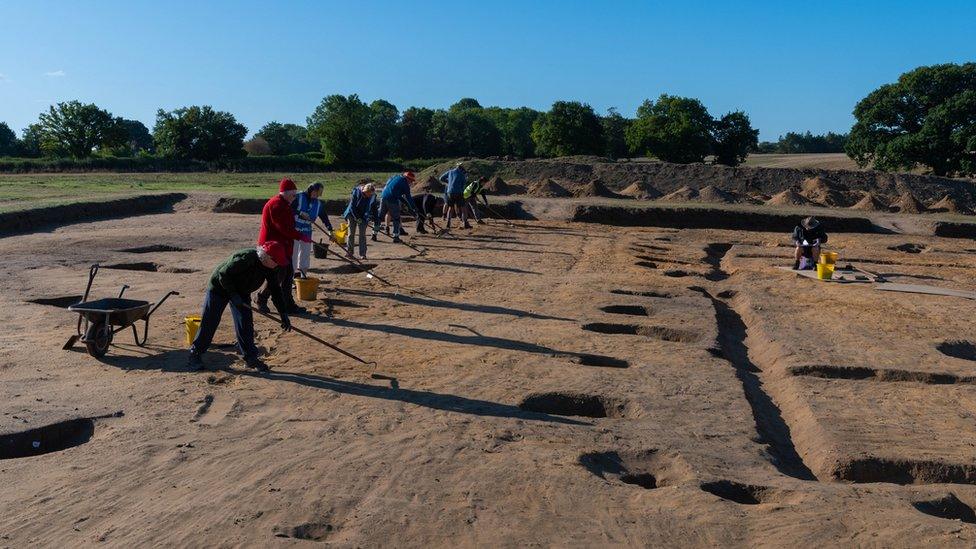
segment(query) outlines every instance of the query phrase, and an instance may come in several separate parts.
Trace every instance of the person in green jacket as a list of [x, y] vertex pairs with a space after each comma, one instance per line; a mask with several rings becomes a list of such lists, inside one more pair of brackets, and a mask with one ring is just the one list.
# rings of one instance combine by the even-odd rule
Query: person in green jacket
[[234, 253], [214, 270], [209, 281], [204, 301], [200, 327], [190, 348], [188, 364], [192, 370], [200, 371], [204, 369], [202, 357], [210, 345], [225, 308], [230, 304], [239, 351], [248, 367], [266, 372], [270, 369], [258, 356], [258, 351], [254, 343], [253, 315], [250, 307], [250, 295], [266, 282], [271, 290], [271, 298], [281, 318], [281, 326], [286, 332], [291, 329], [281, 285], [277, 283], [276, 268], [289, 263], [284, 245], [276, 241], [269, 241], [254, 248], [240, 250]]
[[466, 186], [463, 192], [463, 197], [466, 204], [478, 224], [484, 224], [478, 212], [478, 197], [480, 196], [486, 209], [489, 205], [485, 185], [488, 181], [487, 177], [482, 176]]

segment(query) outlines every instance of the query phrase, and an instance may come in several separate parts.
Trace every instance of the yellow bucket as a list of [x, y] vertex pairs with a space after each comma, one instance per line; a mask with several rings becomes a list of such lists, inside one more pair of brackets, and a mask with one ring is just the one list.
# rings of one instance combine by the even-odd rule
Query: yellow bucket
[[295, 279], [296, 289], [298, 299], [304, 301], [314, 301], [316, 298], [317, 290], [320, 280], [316, 278], [300, 278]]
[[187, 346], [191, 345], [200, 327], [201, 321], [202, 320], [200, 316], [193, 315], [193, 316], [184, 317], [186, 342]]
[[830, 280], [834, 271], [834, 264], [826, 263], [817, 263], [817, 275], [818, 279], [825, 280]]
[[339, 227], [332, 232], [334, 239], [338, 245], [345, 245], [347, 236], [349, 231], [348, 223], [344, 222], [345, 223], [341, 223]]
[[832, 265], [836, 264], [838, 257], [838, 252], [822, 252], [820, 255], [820, 263], [828, 264]]

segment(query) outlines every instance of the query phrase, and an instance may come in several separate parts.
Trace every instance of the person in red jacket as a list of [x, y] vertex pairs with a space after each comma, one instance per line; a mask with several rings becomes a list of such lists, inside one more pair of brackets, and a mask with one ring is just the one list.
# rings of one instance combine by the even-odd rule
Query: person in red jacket
[[[301, 313], [306, 311], [295, 303], [293, 294], [291, 293], [293, 266], [291, 262], [293, 255], [293, 242], [297, 240], [311, 242], [310, 237], [297, 231], [294, 224], [294, 213], [290, 205], [297, 193], [297, 187], [291, 179], [285, 178], [280, 181], [278, 194], [267, 202], [262, 210], [261, 225], [258, 240], [259, 245], [269, 241], [277, 241], [283, 244], [287, 253], [288, 264], [278, 267], [277, 278], [287, 303], [287, 313]], [[263, 312], [269, 312], [268, 300], [272, 293], [270, 286], [266, 283], [257, 296], [258, 309]]]

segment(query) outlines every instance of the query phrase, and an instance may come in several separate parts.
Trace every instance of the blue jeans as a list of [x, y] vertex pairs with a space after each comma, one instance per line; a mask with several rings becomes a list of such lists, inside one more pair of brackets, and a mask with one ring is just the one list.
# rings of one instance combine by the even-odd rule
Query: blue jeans
[[401, 205], [399, 200], [391, 200], [383, 199], [381, 203], [381, 210], [380, 219], [383, 219], [385, 212], [389, 212], [391, 216], [393, 227], [393, 237], [399, 237], [401, 233], [401, 226], [400, 211]]
[[348, 224], [348, 233], [346, 237], [347, 241], [346, 243], [348, 254], [353, 254], [357, 229], [359, 230], [359, 253], [361, 257], [365, 257], [367, 252], [366, 234], [368, 225], [366, 221], [359, 222], [353, 215], [349, 215], [346, 219]]
[[[191, 352], [201, 355], [208, 349], [221, 319], [224, 310], [230, 302], [230, 299], [211, 289], [207, 289], [205, 296], [200, 327], [190, 348]], [[259, 355], [254, 342], [253, 313], [248, 309], [240, 309], [232, 304], [230, 308], [234, 324], [238, 350], [244, 358], [255, 358]], [[241, 298], [245, 304], [250, 304], [249, 295]]]

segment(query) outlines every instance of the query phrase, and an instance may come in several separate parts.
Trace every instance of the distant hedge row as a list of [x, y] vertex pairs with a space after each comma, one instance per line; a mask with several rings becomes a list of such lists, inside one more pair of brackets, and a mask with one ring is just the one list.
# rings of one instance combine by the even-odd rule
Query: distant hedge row
[[28, 173], [45, 172], [62, 173], [103, 171], [112, 172], [296, 172], [364, 171], [399, 171], [404, 169], [404, 164], [392, 160], [337, 163], [329, 163], [321, 159], [300, 155], [276, 156], [250, 156], [213, 161], [204, 161], [142, 155], [131, 157], [94, 157], [74, 159], [70, 158], [0, 158], [0, 173]]

